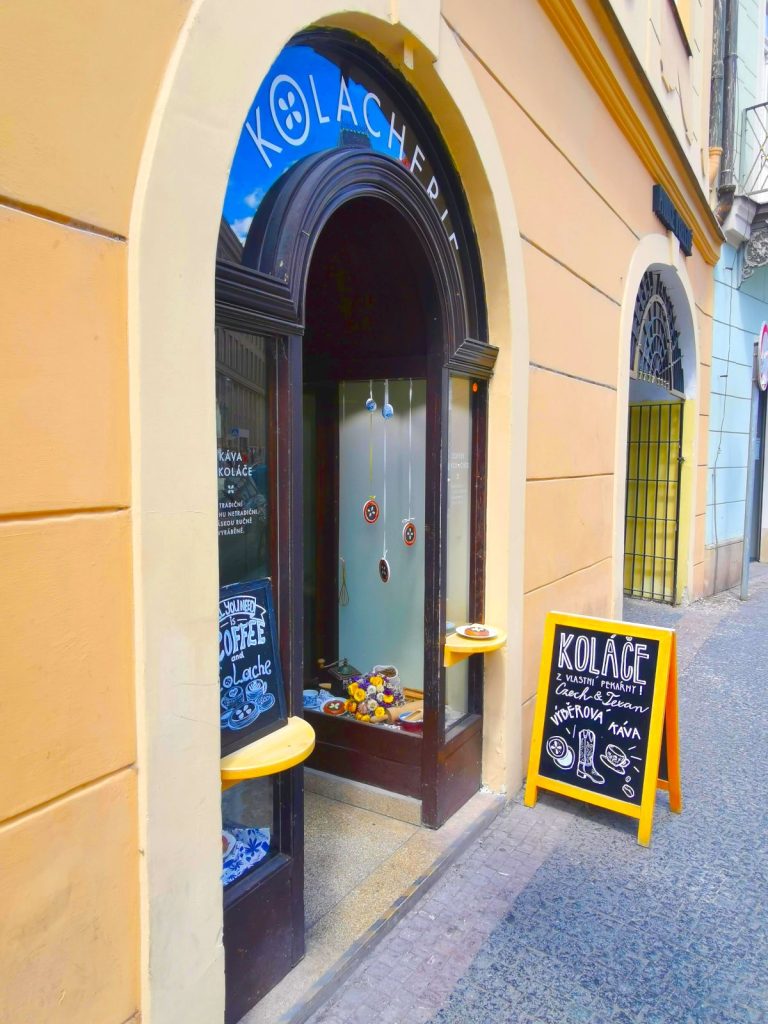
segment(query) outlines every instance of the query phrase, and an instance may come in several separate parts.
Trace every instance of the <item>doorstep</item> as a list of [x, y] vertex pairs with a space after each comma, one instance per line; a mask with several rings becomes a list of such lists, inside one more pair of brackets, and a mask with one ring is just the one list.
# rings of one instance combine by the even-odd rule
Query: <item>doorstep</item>
[[305, 792], [313, 793], [346, 804], [361, 808], [417, 826], [421, 824], [421, 801], [411, 797], [389, 792], [367, 784], [332, 775], [310, 768], [304, 768]]
[[[364, 836], [386, 831], [394, 837], [383, 859], [377, 858], [370, 863], [372, 882], [363, 888], [364, 879], [358, 872], [354, 891], [345, 883], [333, 905], [308, 925], [305, 958], [241, 1020], [240, 1024], [301, 1024], [333, 995], [342, 981], [429, 889], [440, 876], [491, 823], [505, 804], [505, 797], [479, 792], [438, 830], [430, 830], [414, 824], [408, 825], [383, 799], [376, 810], [371, 809], [372, 794], [358, 793], [362, 806], [345, 803], [330, 799], [333, 788], [326, 780], [314, 778], [307, 786], [307, 790], [316, 792], [315, 803], [326, 804], [328, 812], [336, 811], [350, 820], [350, 829], [361, 828], [361, 846]], [[311, 851], [308, 834], [307, 855]], [[379, 813], [384, 807], [391, 813]]]

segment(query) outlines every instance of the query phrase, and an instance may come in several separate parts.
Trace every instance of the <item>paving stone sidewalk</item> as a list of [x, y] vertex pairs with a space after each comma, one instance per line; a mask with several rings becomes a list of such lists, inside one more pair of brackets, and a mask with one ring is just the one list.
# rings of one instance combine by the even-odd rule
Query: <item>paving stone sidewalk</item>
[[665, 796], [658, 797], [651, 849], [637, 846], [635, 822], [543, 793], [535, 809], [525, 809], [519, 794], [479, 839], [420, 902], [365, 958], [330, 1002], [309, 1019], [312, 1024], [698, 1024], [765, 1024], [768, 1020], [768, 932], [765, 909], [768, 902], [768, 790], [765, 777], [768, 706], [768, 571], [754, 566], [750, 601], [741, 604], [733, 591], [682, 610], [629, 602], [624, 618], [676, 626], [681, 668], [680, 697], [683, 815], [670, 814]]

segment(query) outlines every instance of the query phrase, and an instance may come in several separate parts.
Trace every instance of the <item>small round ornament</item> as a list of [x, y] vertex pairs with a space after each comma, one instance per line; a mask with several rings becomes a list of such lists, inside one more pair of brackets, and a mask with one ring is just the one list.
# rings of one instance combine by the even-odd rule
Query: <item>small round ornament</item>
[[404, 524], [402, 534], [404, 544], [408, 547], [412, 547], [416, 541], [416, 528], [414, 522], [409, 521]]
[[386, 401], [382, 408], [382, 416], [385, 420], [394, 417], [394, 410], [392, 404]]
[[372, 413], [376, 410], [377, 406], [375, 399], [370, 395], [365, 402], [365, 407], [368, 412]]
[[388, 561], [385, 557], [382, 557], [379, 562], [378, 567], [380, 579], [384, 584], [390, 581], [390, 567]]
[[379, 506], [375, 498], [372, 497], [367, 499], [363, 507], [363, 515], [365, 520], [369, 525], [373, 525], [378, 520], [380, 512]]

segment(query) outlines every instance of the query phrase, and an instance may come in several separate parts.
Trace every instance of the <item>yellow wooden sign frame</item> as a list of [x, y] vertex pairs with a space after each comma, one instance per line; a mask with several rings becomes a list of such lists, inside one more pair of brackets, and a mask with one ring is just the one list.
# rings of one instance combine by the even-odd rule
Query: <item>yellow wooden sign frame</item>
[[[647, 847], [650, 841], [657, 788], [668, 791], [671, 810], [676, 813], [683, 811], [680, 775], [677, 695], [676, 635], [674, 630], [606, 619], [551, 612], [546, 617], [528, 772], [524, 800], [525, 806], [534, 807], [539, 789], [543, 789], [586, 802], [639, 820], [638, 843]], [[651, 710], [651, 716], [640, 806], [539, 775], [539, 769], [554, 644], [555, 630], [557, 625], [658, 641], [658, 653]], [[662, 738], [666, 739], [667, 779], [660, 778], [659, 773]]]

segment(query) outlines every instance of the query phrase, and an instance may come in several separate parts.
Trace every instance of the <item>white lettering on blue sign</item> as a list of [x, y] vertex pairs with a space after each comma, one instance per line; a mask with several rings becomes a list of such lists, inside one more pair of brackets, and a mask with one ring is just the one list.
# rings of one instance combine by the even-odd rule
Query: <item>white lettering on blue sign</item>
[[273, 182], [305, 154], [331, 149], [344, 144], [342, 132], [346, 129], [368, 139], [372, 148], [402, 163], [422, 185], [443, 223], [449, 243], [459, 252], [459, 241], [451, 223], [443, 189], [435, 176], [428, 154], [416, 138], [416, 134], [387, 98], [361, 84], [354, 72], [343, 74], [331, 58], [309, 47], [298, 45], [284, 50], [263, 83], [244, 123], [243, 139], [247, 140], [256, 159], [249, 156], [241, 141], [233, 162], [225, 203], [225, 217], [242, 245], [253, 221], [253, 213]]

